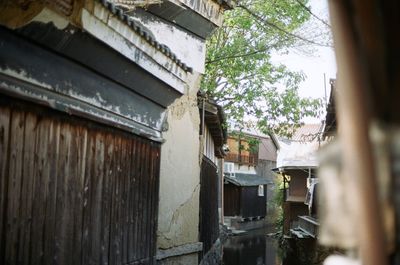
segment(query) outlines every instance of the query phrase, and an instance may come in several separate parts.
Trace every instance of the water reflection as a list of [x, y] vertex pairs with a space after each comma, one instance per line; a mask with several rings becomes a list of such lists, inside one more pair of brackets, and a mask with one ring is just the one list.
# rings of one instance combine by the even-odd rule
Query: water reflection
[[275, 239], [267, 236], [267, 234], [271, 232], [271, 228], [262, 229], [251, 231], [245, 234], [229, 237], [225, 242], [223, 248], [223, 265], [277, 265], [281, 264], [277, 255], [277, 244]]

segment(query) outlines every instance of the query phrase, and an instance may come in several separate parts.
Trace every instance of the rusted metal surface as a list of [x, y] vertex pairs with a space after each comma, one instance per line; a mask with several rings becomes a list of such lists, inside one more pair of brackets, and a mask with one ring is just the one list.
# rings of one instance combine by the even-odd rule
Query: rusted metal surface
[[156, 143], [110, 127], [102, 126], [92, 122], [33, 105], [0, 95], [0, 264], [155, 264], [157, 211], [158, 204], [160, 145]]
[[210, 250], [215, 241], [219, 235], [219, 227], [218, 204], [218, 182], [219, 182], [216, 165], [212, 161], [205, 157], [203, 157], [201, 169], [201, 180], [200, 203], [200, 240], [203, 244], [203, 254]]

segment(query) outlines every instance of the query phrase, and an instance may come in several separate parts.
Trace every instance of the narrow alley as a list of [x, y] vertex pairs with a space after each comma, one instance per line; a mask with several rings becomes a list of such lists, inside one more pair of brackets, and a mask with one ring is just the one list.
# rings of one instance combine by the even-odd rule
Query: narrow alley
[[1, 0], [0, 5], [0, 264], [11, 265], [366, 265], [400, 265], [400, 111], [399, 107], [400, 39], [393, 29], [400, 28], [400, 2], [395, 0], [11, 0]]

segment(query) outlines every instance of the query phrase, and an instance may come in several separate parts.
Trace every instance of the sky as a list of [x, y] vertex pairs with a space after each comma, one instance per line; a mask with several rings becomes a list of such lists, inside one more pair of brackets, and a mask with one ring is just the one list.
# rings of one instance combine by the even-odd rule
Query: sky
[[[319, 47], [314, 50], [312, 54], [306, 54], [294, 51], [293, 51], [286, 55], [276, 55], [273, 57], [274, 61], [286, 65], [290, 70], [301, 71], [306, 75], [306, 80], [300, 84], [299, 93], [300, 97], [324, 98], [325, 94], [324, 83], [324, 73], [326, 77], [326, 94], [329, 100], [330, 87], [328, 79], [336, 77], [336, 64], [334, 56], [334, 52], [332, 48], [324, 47]], [[310, 0], [311, 9], [313, 13], [327, 21], [329, 20], [328, 15], [328, 8], [326, 0]]]

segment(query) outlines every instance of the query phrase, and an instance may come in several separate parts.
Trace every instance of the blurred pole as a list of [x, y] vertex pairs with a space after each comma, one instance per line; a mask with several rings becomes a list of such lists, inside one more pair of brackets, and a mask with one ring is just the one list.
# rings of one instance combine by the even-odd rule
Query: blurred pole
[[326, 108], [328, 104], [327, 94], [326, 83], [326, 75], [325, 73], [323, 74], [324, 78], [324, 93], [325, 107]]
[[330, 0], [329, 5], [338, 70], [337, 103], [338, 133], [341, 143], [344, 172], [349, 180], [352, 197], [354, 201], [355, 221], [354, 227], [357, 231], [360, 255], [363, 265], [384, 265], [388, 263], [385, 253], [385, 243], [378, 198], [378, 193], [371, 144], [369, 138], [370, 117], [367, 106], [367, 93], [370, 92], [361, 61], [359, 48], [355, 37], [352, 18], [352, 14], [350, 14], [349, 2], [344, 0]]

